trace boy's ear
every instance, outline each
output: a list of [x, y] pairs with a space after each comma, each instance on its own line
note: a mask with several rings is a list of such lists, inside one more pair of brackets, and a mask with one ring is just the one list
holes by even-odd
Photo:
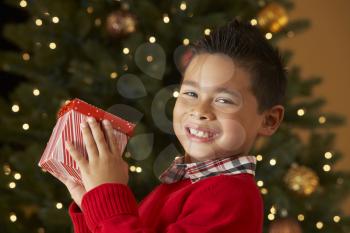
[[258, 135], [265, 136], [270, 136], [274, 134], [276, 132], [282, 121], [284, 116], [284, 107], [281, 105], [276, 105], [271, 108], [267, 110], [263, 113], [263, 119], [260, 128], [258, 132]]

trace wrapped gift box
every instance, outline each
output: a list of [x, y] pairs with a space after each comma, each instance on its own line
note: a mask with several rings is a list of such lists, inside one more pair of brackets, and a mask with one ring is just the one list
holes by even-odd
[[135, 125], [121, 118], [76, 98], [65, 104], [57, 113], [57, 122], [54, 128], [38, 165], [45, 170], [49, 172], [55, 177], [62, 176], [67, 177], [82, 185], [81, 176], [79, 168], [66, 149], [64, 142], [67, 140], [73, 143], [76, 149], [84, 156], [88, 159], [86, 147], [83, 142], [83, 136], [80, 127], [80, 123], [87, 120], [86, 118], [90, 116], [94, 117], [100, 123], [104, 118], [110, 121], [114, 129], [114, 133], [118, 139], [118, 146], [121, 153], [123, 153], [128, 140], [132, 135]]

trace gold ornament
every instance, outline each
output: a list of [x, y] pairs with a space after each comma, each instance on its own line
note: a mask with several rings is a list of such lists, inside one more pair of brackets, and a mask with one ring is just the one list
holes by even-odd
[[277, 3], [273, 2], [268, 4], [258, 13], [257, 20], [258, 18], [258, 23], [262, 28], [271, 32], [276, 32], [280, 31], [282, 27], [286, 25], [288, 22], [288, 16], [286, 11], [283, 6]]
[[314, 171], [307, 167], [294, 164], [288, 171], [284, 178], [285, 183], [287, 184], [288, 188], [303, 196], [307, 196], [311, 194], [315, 191], [319, 184], [319, 179], [317, 175]]
[[136, 16], [125, 10], [118, 10], [112, 12], [107, 16], [106, 23], [106, 29], [109, 34], [110, 35], [114, 37], [122, 37], [127, 35], [135, 31], [137, 23]]
[[290, 232], [297, 233], [302, 233], [302, 229], [300, 225], [295, 219], [288, 217], [286, 218], [284, 218], [278, 219], [272, 222], [269, 227], [268, 233], [292, 233]]

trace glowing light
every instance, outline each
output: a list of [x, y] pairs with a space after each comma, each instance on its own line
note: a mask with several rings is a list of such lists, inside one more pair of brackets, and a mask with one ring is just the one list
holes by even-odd
[[136, 171], [136, 167], [133, 165], [131, 166], [129, 167], [131, 168], [129, 168], [131, 172], [135, 172]]
[[52, 19], [53, 24], [54, 23], [58, 23], [59, 22], [59, 18], [56, 16], [55, 15]]
[[113, 72], [110, 74], [110, 78], [113, 79], [117, 78], [118, 76], [117, 72]]
[[27, 6], [27, 2], [25, 0], [21, 0], [19, 4], [19, 5], [23, 8]]
[[20, 173], [16, 173], [15, 172], [14, 177], [16, 180], [20, 180], [21, 178], [21, 174]]
[[210, 35], [211, 31], [208, 27], [207, 29], [204, 30], [204, 34], [206, 35]]
[[272, 33], [269, 32], [265, 34], [265, 38], [269, 40], [272, 38]]
[[262, 194], [264, 195], [268, 194], [268, 190], [266, 188], [262, 188], [261, 191]]
[[124, 48], [123, 51], [124, 54], [129, 54], [130, 50], [128, 48]]
[[271, 222], [272, 221], [275, 219], [275, 215], [270, 213], [268, 216], [268, 218]]
[[13, 105], [12, 106], [12, 111], [14, 112], [18, 112], [20, 108], [19, 109], [19, 105], [15, 104]]
[[24, 130], [28, 130], [29, 128], [29, 124], [28, 123], [24, 123], [22, 126], [22, 127]]
[[324, 124], [326, 121], [326, 117], [322, 116], [321, 115], [318, 119], [318, 120], [320, 124]]
[[163, 17], [163, 22], [165, 23], [169, 23], [170, 21], [170, 19], [168, 15], [166, 14], [164, 14]]
[[270, 161], [270, 165], [273, 166], [275, 166], [277, 162], [276, 159], [271, 159]]
[[185, 38], [183, 41], [183, 42], [184, 45], [188, 45], [190, 41], [188, 40], [190, 39]]
[[322, 229], [324, 225], [323, 224], [321, 221], [317, 222], [316, 225], [317, 229]]
[[271, 214], [276, 214], [276, 209], [273, 205], [270, 210]]
[[323, 167], [323, 169], [325, 172], [329, 172], [331, 170], [331, 166], [327, 164], [326, 163]]
[[305, 217], [303, 214], [299, 214], [297, 217], [299, 221], [304, 221]]
[[30, 60], [30, 55], [28, 53], [24, 53], [22, 54], [22, 58], [25, 62], [26, 61]]
[[137, 173], [141, 173], [142, 172], [142, 168], [141, 167], [137, 167], [136, 170]]
[[179, 92], [178, 91], [174, 91], [173, 93], [173, 97], [176, 98], [179, 96]]
[[91, 14], [92, 12], [93, 14], [94, 8], [90, 6], [88, 7], [87, 8], [87, 13]]
[[186, 2], [182, 2], [180, 5], [180, 9], [183, 11], [187, 9], [187, 7]]
[[58, 202], [56, 204], [56, 208], [58, 209], [62, 209], [63, 205], [62, 203]]
[[153, 56], [150, 56], [150, 55], [146, 57], [146, 59], [148, 62], [152, 62], [153, 60]]
[[257, 25], [257, 20], [256, 19], [252, 19], [250, 22], [252, 26], [253, 24], [253, 26]]
[[40, 95], [40, 93], [39, 89], [33, 89], [33, 95], [36, 96]]
[[303, 109], [298, 109], [297, 114], [299, 116], [303, 116], [305, 114], [305, 110]]
[[334, 216], [333, 219], [333, 221], [337, 223], [341, 220], [340, 216]]
[[333, 156], [331, 152], [326, 152], [324, 155], [326, 159], [331, 159]]
[[257, 155], [256, 157], [257, 161], [262, 161], [263, 160], [263, 156], [261, 155]]
[[56, 49], [56, 43], [52, 42], [49, 44], [50, 49]]
[[149, 39], [150, 44], [151, 43], [155, 43], [156, 42], [156, 38], [153, 36], [152, 35]]
[[17, 216], [13, 213], [11, 213], [10, 216], [10, 220], [11, 222], [15, 222], [17, 220]]
[[35, 23], [37, 26], [42, 26], [43, 23], [41, 19], [37, 19], [36, 18]]
[[8, 188], [14, 189], [16, 187], [16, 183], [14, 182], [10, 182], [8, 186], [10, 187]]
[[260, 180], [258, 181], [257, 182], [258, 187], [262, 187], [264, 184], [264, 182]]

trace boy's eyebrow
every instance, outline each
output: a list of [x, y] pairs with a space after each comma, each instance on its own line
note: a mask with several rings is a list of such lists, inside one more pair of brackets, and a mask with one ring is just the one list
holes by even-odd
[[[222, 92], [230, 94], [234, 96], [239, 97], [239, 95], [235, 92], [231, 91], [224, 87], [220, 87], [215, 89], [215, 92]], [[189, 80], [183, 80], [182, 85], [187, 85], [191, 86], [198, 87], [198, 86], [197, 82], [196, 82]]]

